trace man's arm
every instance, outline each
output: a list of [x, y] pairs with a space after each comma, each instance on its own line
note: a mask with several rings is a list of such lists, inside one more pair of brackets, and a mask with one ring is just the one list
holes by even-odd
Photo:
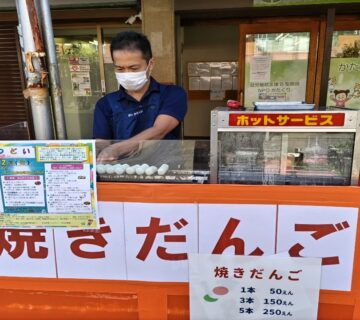
[[156, 119], [153, 126], [130, 138], [130, 139], [113, 144], [101, 151], [97, 158], [97, 161], [112, 161], [117, 160], [120, 155], [129, 155], [135, 152], [139, 149], [140, 142], [146, 140], [161, 140], [179, 124], [179, 121], [175, 118], [168, 115], [160, 114]]
[[96, 104], [94, 112], [93, 121], [93, 138], [96, 139], [111, 140], [113, 135], [112, 133], [111, 124], [111, 109], [109, 105], [106, 101], [106, 96], [102, 98], [96, 103]]

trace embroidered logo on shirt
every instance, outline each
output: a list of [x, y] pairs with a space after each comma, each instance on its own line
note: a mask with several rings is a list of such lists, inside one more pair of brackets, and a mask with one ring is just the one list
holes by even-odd
[[139, 110], [139, 111], [129, 114], [128, 113], [128, 117], [132, 117], [137, 116], [143, 113], [143, 110]]

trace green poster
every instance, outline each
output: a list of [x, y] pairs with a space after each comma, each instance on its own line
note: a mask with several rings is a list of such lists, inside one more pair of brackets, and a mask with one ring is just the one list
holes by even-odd
[[249, 63], [246, 63], [245, 70], [245, 107], [250, 108], [253, 106], [253, 102], [258, 101], [271, 101], [275, 102], [292, 101], [304, 101], [306, 92], [307, 67], [308, 61], [306, 60], [272, 60], [269, 72], [269, 79], [257, 79], [253, 81], [251, 76], [253, 64]]
[[355, 109], [360, 109], [360, 57], [351, 57], [347, 58], [331, 58], [330, 66], [328, 90], [327, 102], [327, 106], [345, 107]]
[[328, 4], [334, 4], [355, 3], [360, 3], [360, 0], [254, 0], [254, 6], [256, 7], [271, 6], [292, 6], [297, 5]]

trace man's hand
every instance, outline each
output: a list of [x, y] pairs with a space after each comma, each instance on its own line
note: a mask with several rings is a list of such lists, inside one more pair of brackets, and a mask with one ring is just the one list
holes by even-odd
[[144, 141], [151, 140], [159, 140], [163, 139], [166, 135], [168, 133], [176, 127], [180, 123], [177, 119], [171, 116], [165, 115], [159, 115], [156, 119], [153, 127], [147, 129], [127, 140], [121, 142], [115, 143], [105, 148], [98, 154], [97, 159], [98, 162], [108, 162], [118, 160], [120, 156], [132, 156], [140, 150], [141, 145]]
[[105, 148], [109, 146], [111, 143], [111, 141], [109, 140], [100, 139], [96, 139], [95, 143], [96, 151], [96, 156], [98, 156], [101, 151]]
[[135, 154], [139, 149], [139, 143], [132, 143], [128, 141], [124, 141], [116, 143], [115, 143], [105, 148], [98, 154], [97, 158], [97, 162], [101, 163], [104, 162], [108, 162], [112, 161], [117, 160], [122, 156], [129, 156]]

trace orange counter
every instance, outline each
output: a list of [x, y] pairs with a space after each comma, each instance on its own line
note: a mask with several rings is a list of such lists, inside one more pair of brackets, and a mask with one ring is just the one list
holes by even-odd
[[[1, 277], [0, 286], [0, 301], [1, 319], [141, 319], [189, 319], [188, 283], [162, 283], [127, 281], [57, 279]], [[98, 183], [98, 201], [173, 203], [214, 203], [287, 204], [350, 207], [360, 208], [360, 187], [264, 186], [214, 185], [147, 184]], [[360, 249], [358, 244], [360, 237], [359, 227], [357, 233], [352, 284], [352, 290], [348, 292], [322, 290], [320, 294], [319, 319], [327, 320], [336, 319], [360, 319]]]

